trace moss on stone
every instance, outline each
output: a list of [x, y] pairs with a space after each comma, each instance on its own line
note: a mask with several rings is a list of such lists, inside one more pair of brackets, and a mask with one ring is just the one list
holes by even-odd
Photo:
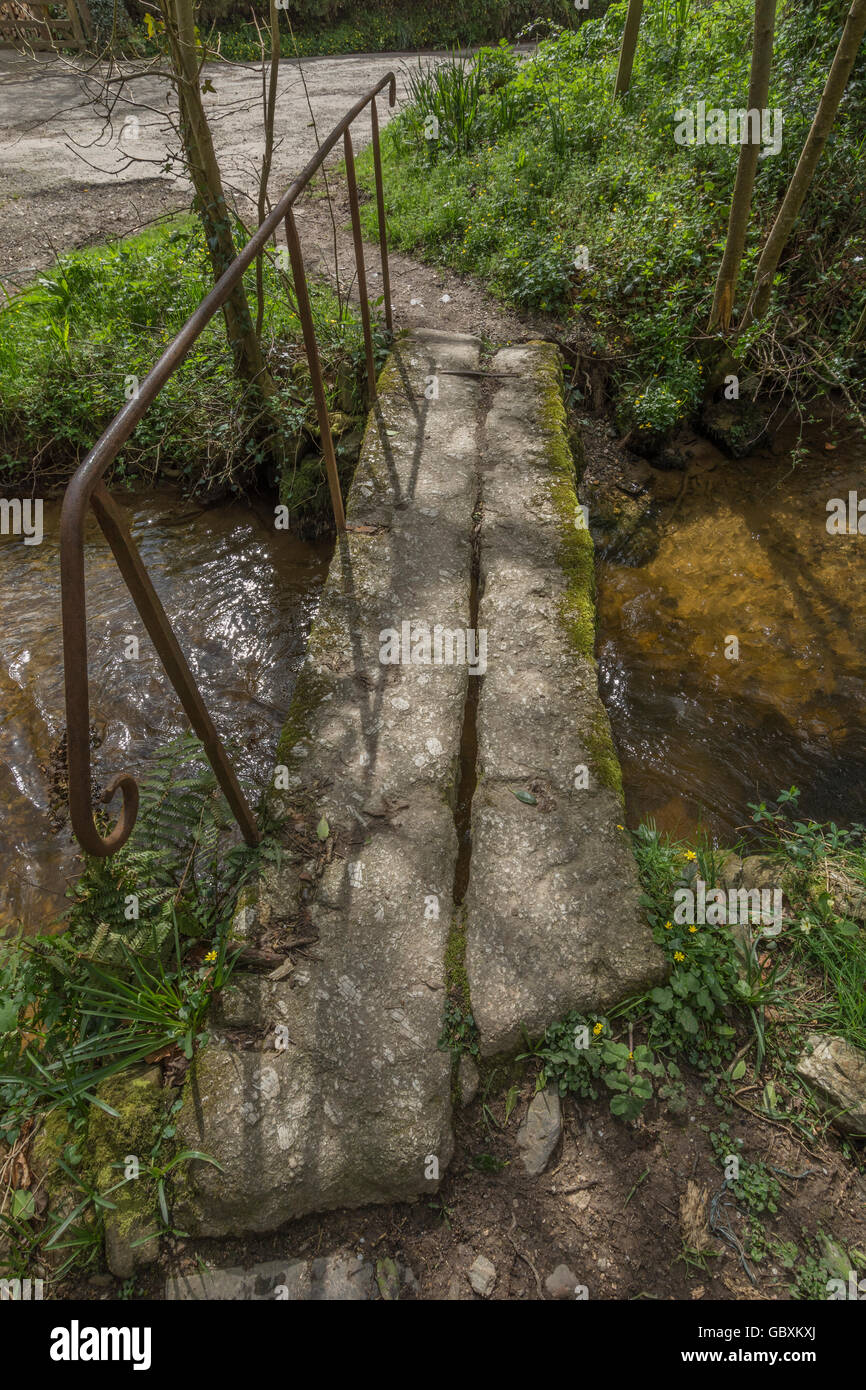
[[468, 977], [465, 964], [466, 950], [466, 908], [461, 906], [453, 914], [444, 956], [446, 990], [449, 998], [463, 1009], [464, 1013], [471, 1014], [471, 1000]]
[[586, 738], [587, 748], [597, 778], [600, 784], [613, 792], [624, 805], [624, 794], [621, 768], [614, 745], [608, 717], [604, 709], [600, 706], [593, 720], [592, 728]]
[[575, 460], [569, 442], [567, 418], [563, 401], [560, 359], [555, 348], [546, 344], [548, 350], [536, 368], [538, 381], [542, 394], [540, 417], [545, 452], [550, 471], [550, 496], [556, 513], [559, 543], [557, 561], [566, 579], [566, 590], [560, 604], [560, 619], [575, 651], [587, 660], [593, 660], [596, 634], [594, 545], [589, 530], [576, 524], [579, 508], [576, 486]]
[[281, 733], [276, 753], [276, 764], [288, 764], [296, 745], [311, 736], [312, 717], [329, 691], [329, 682], [310, 665], [305, 665], [298, 676], [286, 720]]
[[[596, 629], [596, 585], [594, 544], [588, 528], [575, 523], [580, 510], [576, 487], [576, 464], [569, 438], [568, 423], [562, 393], [561, 359], [553, 345], [545, 344], [547, 350], [536, 368], [538, 384], [542, 394], [540, 413], [545, 453], [550, 469], [550, 495], [556, 514], [559, 540], [557, 561], [566, 579], [566, 588], [559, 607], [560, 621], [577, 656], [594, 664]], [[609, 722], [603, 707], [599, 705], [586, 739], [588, 752], [598, 781], [623, 800], [622, 773], [613, 743]], [[583, 467], [582, 443], [579, 455]]]
[[143, 1162], [152, 1149], [160, 1131], [166, 1108], [159, 1070], [155, 1067], [143, 1072], [121, 1074], [102, 1083], [97, 1092], [99, 1100], [118, 1113], [110, 1114], [98, 1106], [92, 1107], [89, 1118], [86, 1162], [89, 1172], [101, 1183], [108, 1173], [108, 1185], [117, 1180], [118, 1172], [112, 1165], [121, 1162], [126, 1155], [133, 1154]]
[[67, 1146], [75, 1142], [75, 1134], [65, 1110], [57, 1109], [48, 1114], [40, 1127], [31, 1147], [29, 1162], [37, 1179], [48, 1188], [52, 1187], [58, 1173], [65, 1184], [68, 1180], [59, 1168], [57, 1161]]
[[[84, 1163], [86, 1174], [100, 1193], [110, 1192], [113, 1208], [105, 1212], [106, 1252], [110, 1268], [117, 1277], [129, 1277], [136, 1265], [155, 1258], [159, 1247], [156, 1238], [144, 1246], [133, 1246], [139, 1238], [158, 1234], [162, 1229], [158, 1214], [156, 1183], [146, 1174], [151, 1152], [161, 1133], [166, 1113], [166, 1099], [158, 1067], [142, 1072], [121, 1074], [102, 1083], [97, 1090], [98, 1099], [117, 1113], [111, 1115], [98, 1106], [91, 1107]], [[141, 1177], [123, 1183], [125, 1161], [129, 1155], [139, 1160]], [[159, 1163], [168, 1162], [171, 1152], [160, 1152]]]

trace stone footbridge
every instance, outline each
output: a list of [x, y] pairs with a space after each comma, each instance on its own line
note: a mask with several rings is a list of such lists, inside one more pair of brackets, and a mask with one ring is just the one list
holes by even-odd
[[594, 667], [594, 552], [578, 506], [556, 347], [539, 341], [485, 355], [477, 338], [449, 333], [417, 332], [398, 342], [386, 366], [347, 504], [348, 533], [339, 540], [278, 755], [275, 799], [286, 813], [328, 831], [324, 870], [288, 852], [237, 914], [236, 934], [248, 940], [283, 926], [316, 940], [310, 955], [279, 979], [238, 971], [214, 1007], [212, 1038], [189, 1075], [179, 1130], [183, 1142], [221, 1164], [193, 1163], [179, 1224], [202, 1236], [267, 1230], [312, 1211], [404, 1199], [435, 1191], [452, 1155], [452, 1054], [439, 1045], [446, 1025], [476, 1037], [481, 1058], [508, 1053], [572, 1010], [599, 1011], [661, 979], [664, 967], [640, 912], [634, 863], [622, 831], [619, 771]]

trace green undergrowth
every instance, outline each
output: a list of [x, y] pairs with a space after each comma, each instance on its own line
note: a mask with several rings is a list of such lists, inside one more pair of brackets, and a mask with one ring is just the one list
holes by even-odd
[[824, 1132], [828, 1121], [795, 1071], [808, 1034], [828, 1032], [866, 1051], [866, 842], [862, 825], [846, 829], [799, 819], [795, 788], [772, 803], [753, 806], [753, 826], [766, 845], [760, 860], [767, 881], [783, 893], [781, 921], [761, 922], [753, 899], [751, 921], [714, 926], [686, 920], [684, 889], [697, 894], [699, 880], [709, 889], [732, 890], [725, 869], [736, 861], [701, 837], [692, 842], [670, 838], [647, 823], [628, 833], [638, 865], [644, 911], [669, 968], [668, 981], [598, 1017], [573, 1013], [530, 1043], [527, 1055], [541, 1060], [538, 1085], [556, 1084], [561, 1092], [595, 1099], [608, 1093], [613, 1114], [633, 1120], [653, 1098], [676, 1114], [685, 1111], [685, 1069], [700, 1080], [702, 1106], [715, 1106], [730, 1118], [739, 1091], [749, 1091], [748, 1110], [786, 1124], [809, 1142]]
[[[184, 1160], [173, 1141], [178, 1092], [142, 1080], [144, 1062], [170, 1058], [180, 1070], [207, 1043], [207, 1014], [213, 994], [227, 983], [237, 951], [230, 930], [238, 894], [264, 862], [280, 854], [268, 820], [262, 843], [253, 850], [243, 844], [197, 739], [190, 736], [175, 741], [156, 756], [142, 785], [139, 818], [129, 842], [109, 860], [85, 857], [82, 875], [70, 890], [70, 906], [54, 932], [0, 940], [0, 1158], [5, 1176], [0, 1192], [0, 1258], [16, 1269], [46, 1259], [55, 1271], [99, 1256], [104, 1225], [120, 1205], [141, 1210], [124, 1189], [133, 1178], [113, 1169], [97, 1143], [108, 1116], [129, 1145], [140, 1107], [132, 1104], [137, 1086], [145, 1100], [148, 1132], [125, 1151], [137, 1156], [158, 1235], [170, 1233], [170, 1179]], [[33, 1144], [31, 1182], [22, 1186], [7, 1158], [28, 1152]], [[36, 1198], [45, 1172], [53, 1198], [46, 1209]], [[130, 1088], [132, 1111], [124, 1122], [124, 1097]], [[99, 811], [103, 834], [111, 820]]]
[[[401, 51], [475, 45], [504, 37], [516, 38], [541, 15], [567, 25], [577, 24], [582, 17], [570, 0], [548, 0], [540, 6], [533, 0], [476, 0], [469, 6], [462, 0], [387, 0], [372, 6], [360, 0], [289, 0], [281, 19], [281, 52], [284, 57], [308, 58], [353, 53]], [[248, 62], [260, 59], [260, 44], [255, 25], [249, 19], [249, 7], [227, 0], [208, 0], [202, 8], [201, 27], [225, 60]], [[143, 28], [124, 44], [145, 55], [153, 52], [153, 41]], [[595, 9], [601, 8], [600, 0], [594, 0]]]
[[[212, 274], [199, 220], [184, 216], [130, 238], [65, 256], [0, 310], [0, 486], [33, 489], [64, 483], [213, 285]], [[149, 484], [168, 479], [191, 494], [217, 496], [276, 481], [274, 459], [243, 384], [234, 376], [222, 313], [216, 314], [123, 447], [108, 479], [112, 485]], [[280, 496], [299, 516], [328, 510], [328, 491], [320, 455], [311, 381], [289, 279], [275, 262], [265, 258], [263, 349], [276, 385], [288, 465]], [[362, 384], [364, 354], [360, 321], [326, 286], [313, 284], [310, 293], [330, 404], [346, 430], [366, 413]], [[247, 274], [247, 292], [255, 316], [254, 271]], [[377, 351], [384, 355], [384, 335], [377, 329]], [[345, 470], [354, 465], [354, 458], [341, 458]], [[239, 229], [237, 245], [247, 239]]]
[[[678, 108], [747, 106], [753, 0], [730, 0], [724, 5], [685, 0], [644, 10], [631, 91], [618, 101], [611, 95], [627, 4], [614, 3], [604, 16], [542, 43], [534, 54], [520, 58], [507, 45], [428, 70], [420, 65], [411, 80], [411, 101], [387, 127], [383, 151], [390, 235], [398, 247], [476, 275], [499, 297], [527, 312], [541, 311], [581, 328], [581, 340], [609, 369], [621, 426], [656, 445], [698, 411], [704, 394], [704, 335], [723, 249], [738, 151], [729, 144], [679, 144], [674, 138]], [[765, 389], [789, 389], [803, 406], [835, 383], [862, 400], [866, 347], [851, 343], [866, 297], [866, 262], [861, 255], [866, 171], [866, 59], [861, 55], [778, 277], [769, 317], [742, 340], [749, 370], [761, 375]], [[760, 157], [740, 287], [741, 301], [753, 279], [760, 247], [793, 171], [817, 106], [848, 6], [847, 0], [784, 0], [779, 9], [770, 104], [784, 114], [781, 152]], [[370, 151], [361, 160], [365, 186], [374, 188]], [[373, 207], [363, 210], [372, 235]]]

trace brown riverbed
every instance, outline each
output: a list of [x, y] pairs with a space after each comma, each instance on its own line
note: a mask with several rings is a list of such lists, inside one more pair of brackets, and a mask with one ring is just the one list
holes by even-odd
[[794, 784], [801, 789], [801, 810], [818, 818], [847, 823], [866, 820], [866, 535], [829, 535], [827, 501], [857, 489], [866, 498], [861, 446], [852, 438], [833, 440], [824, 435], [812, 438], [808, 455], [795, 469], [788, 452], [763, 451], [740, 463], [721, 458], [686, 496], [675, 519], [664, 528], [656, 555], [637, 567], [608, 558], [599, 563], [599, 655], [602, 687], [623, 769], [630, 826], [651, 815], [661, 828], [688, 835], [700, 824], [727, 844], [750, 819], [749, 803], [768, 799]]
[[[230, 504], [203, 510], [165, 493], [137, 497], [126, 504], [136, 542], [221, 734], [237, 745], [240, 772], [260, 782], [266, 778], [327, 570], [330, 545], [305, 543], [273, 528], [273, 508]], [[43, 544], [28, 547], [18, 538], [0, 537], [0, 697], [4, 714], [0, 726], [0, 930], [22, 920], [29, 931], [49, 925], [65, 907], [65, 888], [81, 867], [69, 829], [50, 815], [52, 760], [64, 728], [58, 541], [59, 503], [45, 503]], [[94, 755], [94, 775], [101, 785], [123, 770], [146, 774], [149, 755], [188, 725], [96, 525], [88, 531], [87, 552], [91, 718], [100, 745]], [[139, 637], [139, 660], [126, 659], [126, 636]]]

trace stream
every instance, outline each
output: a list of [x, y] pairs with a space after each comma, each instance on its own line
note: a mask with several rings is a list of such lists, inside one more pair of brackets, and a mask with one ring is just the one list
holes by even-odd
[[827, 502], [862, 487], [861, 452], [854, 441], [838, 446], [818, 441], [796, 474], [790, 459], [765, 452], [736, 464], [727, 459], [712, 472], [706, 494], [689, 494], [675, 524], [667, 526], [655, 557], [636, 567], [604, 560], [599, 563], [599, 657], [601, 685], [623, 770], [629, 826], [651, 815], [659, 828], [685, 837], [701, 826], [719, 842], [729, 844], [752, 822], [748, 804], [768, 800], [795, 784], [801, 790], [800, 811], [819, 820], [866, 821], [866, 605], [863, 600], [865, 538], [858, 534], [829, 535]]
[[[204, 510], [169, 493], [151, 493], [123, 502], [138, 548], [221, 735], [238, 746], [240, 774], [266, 780], [329, 565], [331, 543], [309, 544], [273, 528], [273, 508], [226, 504]], [[50, 814], [51, 784], [48, 769], [65, 725], [61, 652], [58, 501], [44, 503], [44, 541], [31, 547], [18, 538], [0, 536], [0, 697], [4, 714], [0, 728], [0, 931], [20, 920], [29, 932], [50, 926], [64, 908], [66, 887], [77, 875], [81, 864], [69, 828]], [[101, 785], [125, 769], [140, 779], [147, 771], [148, 756], [189, 726], [95, 522], [90, 522], [86, 540], [91, 718], [100, 743], [93, 756], [94, 776]], [[139, 637], [139, 660], [125, 657], [127, 635]], [[110, 805], [115, 814], [121, 805], [118, 795]]]
[[[599, 677], [623, 770], [630, 827], [651, 816], [660, 828], [685, 836], [702, 827], [719, 842], [731, 843], [750, 822], [749, 805], [797, 784], [804, 814], [845, 823], [863, 819], [866, 778], [866, 607], [861, 596], [866, 541], [858, 534], [828, 534], [827, 502], [859, 487], [859, 453], [851, 446], [814, 455], [796, 478], [789, 459], [765, 455], [714, 469], [710, 488], [688, 499], [651, 560], [636, 566], [602, 558], [599, 567]], [[221, 734], [238, 746], [241, 774], [266, 780], [328, 568], [331, 543], [310, 544], [273, 529], [271, 508], [229, 504], [202, 510], [170, 493], [151, 493], [126, 502], [133, 534]], [[58, 541], [59, 502], [45, 503], [43, 543], [34, 547], [0, 536], [0, 930], [21, 921], [29, 932], [55, 923], [81, 863], [68, 827], [52, 806], [50, 768], [64, 727]], [[146, 776], [149, 755], [188, 726], [98, 529], [92, 522], [87, 539], [91, 719], [99, 739], [93, 773], [101, 785], [122, 769]], [[139, 660], [124, 656], [128, 635], [139, 636]]]

